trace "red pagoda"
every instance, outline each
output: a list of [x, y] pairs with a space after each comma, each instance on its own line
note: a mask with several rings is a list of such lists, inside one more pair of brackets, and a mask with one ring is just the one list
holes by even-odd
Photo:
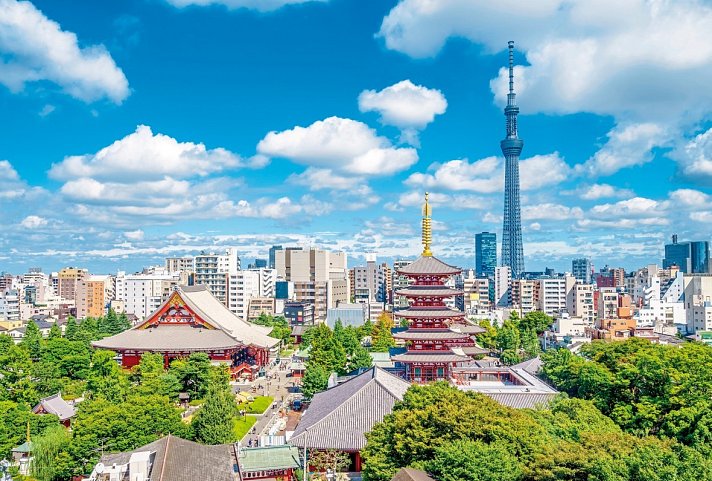
[[399, 289], [396, 294], [405, 296], [409, 302], [409, 308], [394, 312], [395, 317], [408, 319], [409, 328], [405, 331], [394, 334], [394, 338], [405, 341], [407, 352], [392, 357], [396, 365], [404, 369], [406, 380], [418, 383], [449, 379], [452, 367], [464, 364], [471, 360], [461, 348], [476, 346], [470, 334], [451, 330], [450, 325], [463, 319], [466, 313], [447, 307], [445, 300], [464, 293], [445, 285], [452, 276], [460, 273], [461, 269], [449, 265], [433, 257], [430, 247], [432, 241], [431, 210], [426, 192], [423, 210], [422, 231], [422, 241], [424, 249], [420, 257], [412, 263], [396, 272], [400, 275], [406, 276], [412, 282], [407, 288]]

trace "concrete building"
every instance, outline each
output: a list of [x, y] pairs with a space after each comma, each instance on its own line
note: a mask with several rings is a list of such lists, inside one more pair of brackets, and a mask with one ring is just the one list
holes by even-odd
[[548, 279], [546, 278], [539, 279], [535, 281], [535, 290], [536, 308], [553, 317], [562, 312], [567, 312], [567, 293], [571, 291], [576, 283], [576, 278], [570, 275], [565, 275], [567, 276]]
[[689, 276], [684, 276], [684, 291], [683, 295], [686, 314], [686, 326], [688, 334], [696, 334], [702, 331], [712, 331], [712, 276], [691, 275]]
[[77, 311], [76, 318], [81, 319], [88, 317], [98, 318], [106, 314], [108, 305], [115, 296], [115, 284], [113, 278], [107, 275], [91, 275], [79, 281], [77, 287], [75, 303]]
[[398, 271], [404, 268], [410, 264], [413, 260], [406, 260], [400, 259], [393, 262], [390, 302], [393, 304], [394, 310], [408, 308], [408, 303], [407, 298], [404, 296], [396, 294], [397, 291], [410, 285], [410, 280], [407, 276], [399, 275]]
[[76, 296], [76, 292], [80, 281], [88, 277], [88, 270], [73, 267], [62, 268], [58, 273], [58, 288], [57, 292], [62, 299], [71, 300], [75, 300]]
[[283, 249], [283, 245], [274, 245], [270, 247], [268, 255], [268, 263], [267, 267], [271, 269], [275, 269], [276, 267], [276, 252]]
[[349, 270], [350, 288], [351, 290], [350, 297], [353, 302], [364, 302], [368, 303], [379, 302], [383, 303], [387, 302], [391, 284], [391, 271], [389, 266], [385, 263], [377, 264], [375, 255], [367, 254], [367, 259], [366, 266], [358, 266]]
[[228, 305], [228, 282], [229, 276], [234, 274], [240, 270], [240, 259], [235, 249], [229, 247], [224, 254], [218, 254], [214, 252], [203, 252], [199, 255], [195, 257], [195, 268], [194, 285], [206, 285], [209, 291], [221, 302], [227, 307]]
[[571, 289], [567, 296], [567, 311], [572, 317], [581, 319], [590, 326], [594, 324], [597, 314], [597, 310], [594, 301], [594, 286], [591, 284], [580, 284], [577, 282]]
[[275, 285], [277, 281], [276, 269], [250, 269], [248, 270], [240, 270], [228, 275], [228, 288], [227, 305], [228, 309], [242, 319], [247, 320], [249, 316], [249, 309], [251, 300], [257, 298], [275, 298]]
[[592, 280], [593, 270], [593, 266], [591, 260], [588, 258], [578, 258], [572, 260], [572, 274], [576, 279], [578, 281], [583, 284], [591, 284]]
[[248, 321], [253, 322], [263, 314], [270, 316], [275, 316], [275, 310], [276, 300], [272, 297], [256, 297], [251, 299], [250, 300], [248, 310]]
[[535, 296], [537, 281], [522, 279], [513, 279], [511, 282], [511, 305], [518, 310], [520, 315], [524, 315], [537, 309], [537, 305]]
[[127, 275], [123, 271], [118, 271], [115, 281], [115, 299], [123, 303], [124, 312], [135, 315], [141, 320], [146, 318], [157, 309], [170, 295], [174, 291], [176, 286], [185, 285], [186, 275], [178, 273], [142, 274]]
[[10, 289], [0, 292], [0, 320], [12, 321], [16, 321], [20, 320], [20, 295], [17, 290]]
[[307, 302], [313, 304], [316, 322], [325, 322], [328, 309], [337, 306], [339, 302], [348, 302], [350, 292], [346, 253], [321, 250], [313, 248], [308, 250], [287, 249], [275, 251], [275, 262], [278, 277], [294, 283], [294, 295], [297, 301]]
[[604, 287], [599, 289], [597, 303], [597, 316], [598, 320], [610, 319], [614, 319], [618, 317], [617, 314], [619, 299], [618, 301], [619, 295], [616, 289], [612, 287]]
[[304, 302], [293, 301], [289, 301], [284, 304], [283, 314], [286, 320], [292, 325], [313, 325], [315, 322], [313, 304]]
[[511, 268], [507, 266], [500, 266], [495, 269], [495, 280], [494, 278], [495, 286], [495, 305], [499, 307], [506, 307], [512, 305], [512, 294], [511, 290], [512, 284]]
[[194, 273], [195, 269], [195, 257], [168, 257], [165, 261], [165, 267], [168, 272], [183, 272]]
[[472, 269], [469, 269], [463, 277], [463, 285], [462, 289], [464, 293], [463, 297], [464, 301], [463, 309], [469, 314], [474, 315], [479, 315], [487, 313], [492, 307], [489, 299], [490, 285], [490, 280], [487, 278], [477, 277]]

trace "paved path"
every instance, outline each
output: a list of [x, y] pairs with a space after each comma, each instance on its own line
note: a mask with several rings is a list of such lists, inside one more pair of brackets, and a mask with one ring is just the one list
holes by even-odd
[[279, 370], [279, 364], [267, 371], [267, 376], [272, 377], [269, 380], [265, 377], [259, 378], [252, 384], [261, 387], [252, 394], [259, 395], [269, 396], [273, 398], [277, 406], [274, 410], [271, 405], [263, 415], [256, 415], [258, 419], [252, 430], [245, 435], [240, 442], [246, 447], [251, 438], [254, 445], [261, 434], [268, 434], [266, 431], [272, 420], [276, 419], [280, 408], [287, 405], [289, 398], [289, 389], [292, 388], [292, 377], [287, 377], [288, 369]]

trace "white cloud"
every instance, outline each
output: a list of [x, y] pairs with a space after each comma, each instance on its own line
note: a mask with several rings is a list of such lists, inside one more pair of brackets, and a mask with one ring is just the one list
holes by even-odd
[[[441, 164], [433, 164], [428, 168], [433, 173], [413, 173], [404, 181], [407, 185], [415, 187], [436, 188], [458, 191], [462, 190], [483, 193], [501, 192], [504, 188], [504, 159], [494, 156], [478, 160], [471, 163], [466, 160], [454, 160]], [[520, 161], [520, 186], [522, 191], [539, 189], [546, 186], [555, 185], [567, 179], [570, 173], [570, 169], [563, 159], [556, 153], [545, 155], [537, 155]]]
[[231, 9], [246, 8], [264, 12], [276, 10], [287, 5], [294, 5], [315, 2], [327, 2], [330, 0], [165, 0], [170, 4], [176, 7], [198, 6], [221, 5]]
[[619, 125], [609, 132], [607, 143], [583, 164], [577, 165], [574, 169], [580, 174], [593, 176], [604, 175], [611, 175], [624, 168], [643, 164], [652, 160], [651, 148], [665, 145], [669, 140], [668, 134], [662, 126], [652, 123], [640, 123], [623, 126]]
[[629, 197], [635, 196], [631, 190], [618, 188], [608, 184], [593, 184], [589, 186], [583, 186], [579, 191], [580, 197], [585, 200], [596, 200], [604, 198]]
[[549, 220], [556, 221], [573, 219], [577, 219], [583, 217], [583, 210], [578, 207], [568, 207], [560, 204], [550, 203], [542, 203], [544, 204], [528, 205], [522, 207], [522, 220]]
[[712, 128], [697, 135], [676, 149], [672, 155], [679, 162], [681, 173], [687, 178], [691, 180], [709, 184], [712, 180]]
[[49, 115], [56, 110], [56, 106], [49, 104], [45, 104], [38, 114], [41, 117], [45, 117]]
[[707, 207], [710, 203], [710, 195], [694, 189], [678, 189], [669, 194], [670, 199], [673, 203], [673, 207], [678, 206], [676, 207], [682, 206], [700, 209]]
[[307, 127], [298, 126], [281, 132], [270, 132], [259, 142], [257, 149], [260, 154], [272, 157], [281, 157], [289, 159], [300, 164], [352, 174], [373, 176], [393, 174], [408, 168], [418, 160], [417, 152], [411, 148], [395, 148], [386, 137], [377, 136], [376, 132], [365, 124], [354, 120], [336, 117], [330, 117], [324, 120], [317, 121]]
[[423, 86], [413, 84], [410, 80], [403, 80], [380, 91], [370, 90], [364, 90], [358, 97], [359, 108], [361, 112], [369, 112], [374, 111], [379, 113], [381, 123], [398, 127], [402, 132], [402, 140], [413, 145], [418, 145], [418, 131], [423, 129], [434, 120], [435, 116], [444, 113], [447, 107], [447, 101], [440, 90], [427, 88]]
[[20, 222], [21, 226], [27, 229], [36, 229], [40, 227], [46, 226], [48, 223], [47, 219], [36, 215], [30, 215], [26, 217]]
[[149, 126], [139, 125], [134, 132], [93, 154], [66, 157], [61, 163], [53, 164], [49, 172], [50, 177], [60, 180], [85, 177], [103, 180], [122, 181], [155, 180], [170, 176], [176, 178], [188, 178], [194, 176], [205, 176], [212, 173], [247, 166], [241, 157], [223, 148], [207, 149], [203, 143], [182, 142], [163, 134], [154, 134]]
[[44, 80], [58, 84], [67, 94], [84, 101], [89, 102], [107, 98], [116, 103], [121, 103], [129, 94], [129, 86], [126, 77], [103, 46], [99, 45], [80, 48], [77, 37], [74, 33], [62, 30], [59, 24], [49, 19], [29, 1], [0, 0], [0, 54], [4, 60], [0, 64], [0, 82], [14, 92], [22, 91], [26, 83]]
[[138, 230], [129, 231], [125, 231], [123, 234], [126, 239], [135, 241], [139, 241], [144, 239], [144, 231], [140, 229], [136, 229]]
[[300, 174], [292, 174], [288, 179], [289, 182], [307, 187], [313, 191], [326, 189], [339, 190], [349, 190], [355, 188], [362, 179], [354, 177], [343, 176], [335, 173], [329, 169], [323, 169], [310, 167]]
[[[477, 196], [460, 194], [452, 195], [435, 192], [429, 192], [429, 203], [435, 207], [444, 207], [457, 210], [464, 209], [473, 209], [482, 210], [490, 207], [491, 203], [490, 199]], [[401, 207], [418, 207], [423, 205], [424, 199], [423, 192], [415, 191], [411, 191], [400, 194], [397, 205]], [[389, 205], [389, 210], [394, 211], [400, 210], [394, 205]]]

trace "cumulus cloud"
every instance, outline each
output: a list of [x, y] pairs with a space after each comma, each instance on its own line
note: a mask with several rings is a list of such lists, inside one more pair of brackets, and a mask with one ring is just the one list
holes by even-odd
[[712, 183], [712, 128], [697, 135], [676, 149], [672, 155], [679, 163], [681, 174], [688, 179], [701, 183], [709, 184]]
[[59, 24], [49, 19], [29, 1], [0, 0], [0, 56], [4, 59], [0, 63], [0, 82], [15, 93], [21, 91], [27, 83], [45, 80], [60, 86], [64, 92], [87, 103], [105, 98], [120, 104], [129, 94], [129, 84], [124, 74], [104, 47], [99, 45], [80, 48], [78, 38], [74, 33], [62, 30]]
[[163, 134], [154, 134], [149, 126], [139, 125], [134, 132], [92, 154], [69, 156], [59, 163], [53, 164], [49, 172], [50, 177], [60, 180], [65, 180], [79, 177], [118, 181], [155, 180], [168, 176], [179, 178], [186, 178], [194, 176], [205, 176], [220, 171], [248, 166], [240, 156], [222, 148], [207, 149], [203, 143], [182, 142]]
[[138, 230], [129, 231], [125, 231], [123, 234], [126, 239], [135, 241], [139, 241], [144, 239], [144, 231], [140, 229], [136, 229]]
[[447, 101], [441, 91], [414, 84], [409, 80], [403, 80], [380, 91], [370, 90], [364, 90], [359, 96], [358, 100], [360, 112], [369, 112], [374, 111], [379, 113], [381, 123], [398, 127], [403, 132], [400, 140], [418, 146], [418, 132], [423, 129], [434, 120], [435, 116], [444, 113], [447, 107]]
[[36, 229], [40, 227], [46, 226], [48, 223], [47, 219], [36, 215], [30, 215], [26, 217], [20, 222], [21, 226], [27, 229]]
[[170, 4], [176, 7], [198, 6], [221, 5], [231, 9], [245, 8], [265, 12], [276, 10], [287, 5], [293, 5], [317, 2], [324, 3], [330, 0], [165, 0]]
[[323, 168], [338, 172], [366, 176], [389, 175], [406, 169], [418, 161], [418, 155], [414, 148], [395, 148], [388, 139], [377, 135], [375, 131], [362, 122], [336, 117], [330, 117], [324, 120], [317, 121], [307, 127], [298, 126], [281, 132], [270, 132], [259, 142], [257, 149], [259, 153], [266, 156], [287, 158], [297, 163], [318, 168]]
[[[469, 191], [481, 193], [491, 193], [504, 191], [504, 159], [492, 156], [469, 163], [467, 160], [452, 160], [442, 164], [436, 163], [430, 165], [428, 173], [413, 173], [404, 181], [408, 185], [414, 187], [436, 188], [457, 191]], [[552, 154], [534, 156], [520, 161], [520, 184], [522, 191], [535, 190], [546, 186], [555, 185], [567, 179], [571, 170], [564, 160], [556, 152]]]
[[670, 140], [663, 126], [652, 123], [638, 123], [623, 126], [619, 125], [609, 132], [606, 144], [584, 163], [575, 167], [577, 173], [594, 176], [614, 174], [623, 168], [640, 165], [651, 161], [653, 157], [651, 151], [655, 147], [663, 146]]
[[583, 200], [596, 200], [604, 198], [629, 197], [635, 196], [631, 190], [618, 188], [609, 184], [591, 184], [593, 185], [583, 186], [578, 190], [578, 193]]
[[542, 203], [544, 204], [527, 205], [522, 207], [522, 220], [553, 220], [557, 221], [582, 218], [584, 214], [582, 209], [578, 207], [569, 207], [564, 205], [552, 203]]

